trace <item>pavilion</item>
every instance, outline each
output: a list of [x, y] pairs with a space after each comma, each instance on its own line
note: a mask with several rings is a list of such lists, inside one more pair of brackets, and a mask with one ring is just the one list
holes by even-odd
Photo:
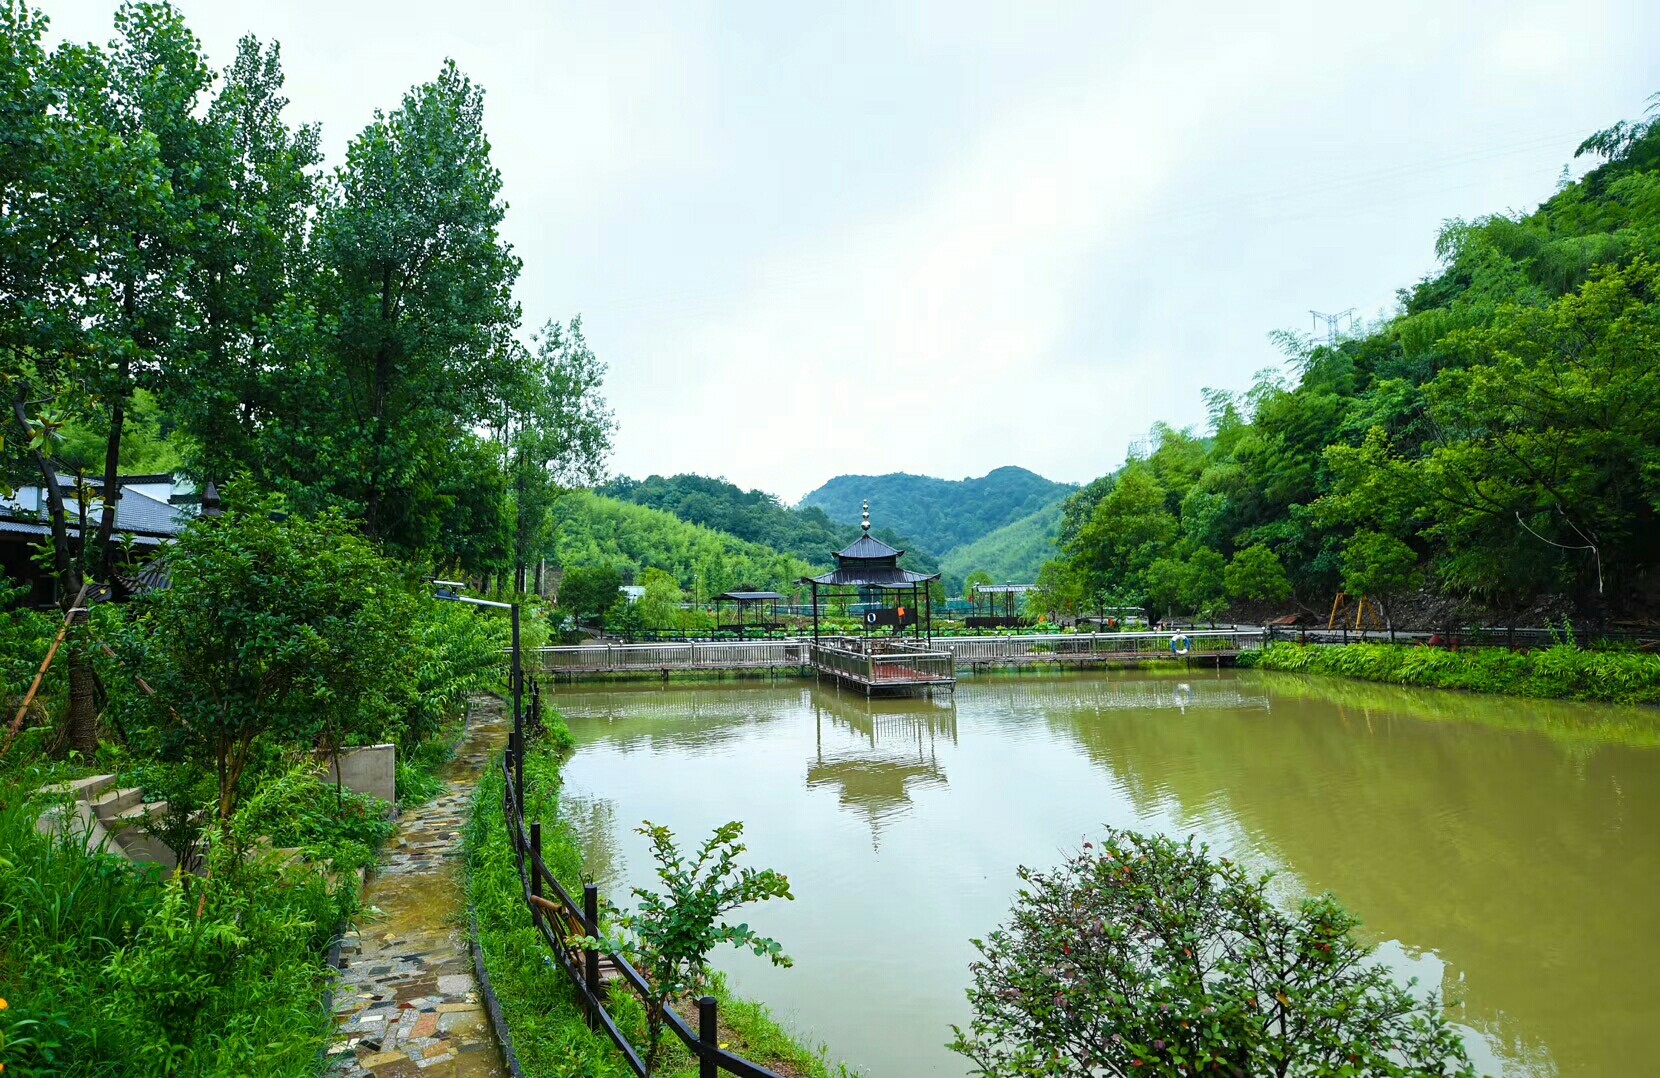
[[866, 635], [879, 628], [890, 628], [897, 638], [908, 626], [914, 639], [925, 641], [932, 640], [931, 600], [928, 585], [940, 579], [940, 574], [926, 574], [899, 567], [898, 562], [905, 553], [870, 535], [870, 512], [868, 501], [863, 504], [861, 536], [842, 551], [833, 553], [837, 568], [821, 576], [801, 578], [800, 582], [811, 587], [814, 643], [820, 640], [820, 597], [861, 600], [871, 596], [898, 597], [898, 602], [891, 605], [885, 600], [880, 608], [867, 610], [861, 617]]
[[[968, 628], [993, 628], [1016, 627], [1025, 623], [1026, 619], [1018, 613], [1018, 607], [1026, 594], [1036, 589], [1034, 584], [1007, 583], [975, 585], [976, 611], [965, 620]], [[980, 612], [979, 605], [982, 598], [985, 603], [985, 613]]]
[[[744, 639], [746, 628], [757, 628], [765, 631], [778, 628], [781, 624], [778, 619], [778, 603], [787, 597], [779, 592], [747, 590], [736, 590], [726, 592], [714, 597], [718, 631], [735, 631], [740, 641]], [[722, 603], [731, 603], [735, 609], [733, 622], [720, 623], [720, 611]]]
[[[800, 579], [812, 592], [813, 638], [808, 654], [816, 674], [874, 695], [881, 693], [925, 693], [955, 687], [955, 670], [952, 652], [932, 650], [931, 601], [927, 587], [940, 577], [901, 568], [897, 563], [905, 553], [871, 536], [868, 501], [863, 508], [862, 535], [848, 547], [834, 554], [837, 568], [826, 574]], [[879, 599], [879, 605], [868, 606], [860, 616], [863, 636], [833, 635], [821, 638], [821, 598]], [[875, 629], [891, 629], [888, 635], [874, 636]]]

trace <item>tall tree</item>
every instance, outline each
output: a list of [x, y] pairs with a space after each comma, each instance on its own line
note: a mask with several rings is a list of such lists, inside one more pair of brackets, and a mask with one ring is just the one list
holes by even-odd
[[101, 64], [88, 64], [86, 71], [106, 76], [97, 98], [88, 98], [88, 107], [118, 144], [152, 148], [160, 182], [155, 199], [116, 200], [113, 213], [98, 231], [99, 262], [91, 282], [101, 301], [89, 305], [95, 350], [82, 376], [99, 404], [97, 417], [106, 441], [101, 483], [102, 507], [95, 543], [106, 581], [113, 576], [116, 547], [111, 543], [120, 493], [118, 461], [126, 416], [136, 388], [154, 388], [193, 345], [191, 335], [199, 314], [187, 281], [194, 258], [218, 240], [218, 222], [206, 207], [208, 193], [219, 181], [219, 162], [214, 157], [208, 122], [198, 114], [198, 104], [213, 80], [199, 44], [179, 13], [168, 3], [126, 3], [116, 12], [116, 34]]
[[548, 545], [553, 502], [561, 490], [601, 480], [615, 424], [601, 392], [605, 367], [586, 344], [579, 316], [566, 328], [550, 321], [537, 337], [535, 349], [526, 356], [516, 388], [508, 401], [504, 431], [515, 523], [513, 552], [516, 590], [525, 591], [527, 567], [540, 558]]
[[[179, 285], [191, 179], [192, 107], [205, 79], [196, 42], [166, 5], [125, 5], [117, 14], [118, 37], [108, 50], [67, 44], [48, 57], [41, 46], [45, 18], [13, 1], [0, 17], [4, 156], [4, 239], [0, 241], [0, 344], [5, 352], [11, 446], [23, 447], [46, 496], [49, 558], [61, 603], [77, 624], [85, 615], [73, 610], [89, 574], [111, 576], [117, 473], [126, 409], [137, 389], [175, 353], [177, 326], [184, 321]], [[67, 499], [56, 457], [62, 431], [75, 420], [103, 438], [103, 509], [94, 541], [88, 542], [90, 490], [80, 481]], [[76, 632], [68, 649], [68, 744], [85, 753], [96, 747], [93, 677], [83, 635]]]
[[191, 291], [201, 308], [195, 343], [169, 380], [171, 411], [186, 433], [188, 462], [198, 478], [222, 481], [241, 472], [264, 473], [264, 452], [279, 449], [276, 444], [261, 445], [261, 432], [284, 420], [275, 410], [273, 382], [281, 378], [276, 351], [289, 321], [304, 316], [303, 300], [313, 277], [308, 224], [319, 193], [319, 129], [313, 124], [290, 129], [284, 119], [283, 75], [278, 44], [265, 46], [251, 36], [240, 39], [236, 59], [224, 72], [223, 85], [209, 108], [205, 148], [213, 164], [203, 191], [204, 209], [214, 224], [193, 253]]
[[294, 371], [288, 408], [296, 430], [282, 461], [288, 484], [360, 512], [368, 536], [412, 552], [432, 547], [444, 508], [436, 486], [449, 452], [464, 441], [473, 425], [490, 419], [513, 372], [511, 336], [520, 315], [510, 292], [521, 264], [498, 234], [505, 208], [483, 125], [483, 92], [450, 63], [432, 81], [408, 91], [399, 110], [377, 116], [351, 143], [319, 225], [318, 325], [323, 358], [285, 357]]

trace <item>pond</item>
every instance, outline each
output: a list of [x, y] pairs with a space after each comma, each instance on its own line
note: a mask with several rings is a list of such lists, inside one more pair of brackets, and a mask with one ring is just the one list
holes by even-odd
[[562, 686], [556, 698], [580, 744], [566, 771], [568, 812], [583, 834], [602, 892], [626, 904], [626, 886], [654, 882], [644, 841], [630, 830], [644, 818], [670, 826], [688, 843], [730, 818], [745, 821], [749, 864], [785, 871], [798, 900], [759, 907], [745, 919], [782, 942], [797, 964], [783, 971], [729, 951], [719, 959], [739, 993], [765, 1001], [794, 1029], [870, 1076], [965, 1075], [968, 1066], [944, 1048], [952, 1023], [964, 1023], [971, 942], [1004, 920], [1019, 865], [1051, 866], [1106, 824], [1198, 836], [1217, 849], [1278, 872], [1286, 899], [1330, 889], [1357, 915], [1387, 963], [1458, 1001], [1453, 1012], [1482, 1071], [1509, 1075], [1653, 1073], [1654, 978], [1660, 947], [1660, 712], [1496, 698], [1223, 670], [1170, 677], [1151, 673], [1003, 674], [962, 680], [952, 698], [875, 701], [805, 681], [685, 683], [650, 688]]

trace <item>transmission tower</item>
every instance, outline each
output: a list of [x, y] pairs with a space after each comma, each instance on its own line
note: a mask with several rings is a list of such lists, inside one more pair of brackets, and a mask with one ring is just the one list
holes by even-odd
[[1335, 346], [1342, 332], [1352, 332], [1355, 324], [1355, 310], [1350, 308], [1336, 313], [1327, 313], [1310, 310], [1313, 333], [1318, 335], [1321, 322], [1325, 323], [1326, 334], [1324, 338], [1314, 337], [1315, 343], [1323, 343], [1329, 346]]

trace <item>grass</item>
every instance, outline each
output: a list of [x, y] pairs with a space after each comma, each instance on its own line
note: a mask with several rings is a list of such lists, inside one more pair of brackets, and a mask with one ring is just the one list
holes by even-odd
[[[573, 988], [555, 964], [529, 919], [503, 809], [503, 779], [497, 759], [480, 780], [465, 836], [468, 896], [477, 917], [479, 943], [520, 1064], [529, 1078], [620, 1078], [631, 1073], [607, 1037], [588, 1028]], [[527, 818], [542, 821], [543, 860], [569, 892], [581, 890], [583, 856], [578, 836], [559, 815], [560, 770], [573, 742], [561, 716], [549, 710], [545, 737], [533, 745], [525, 764]], [[710, 991], [720, 1002], [721, 1036], [728, 1049], [786, 1075], [802, 1078], [846, 1078], [846, 1068], [827, 1065], [823, 1052], [804, 1046], [773, 1019], [765, 1005], [734, 998], [723, 977], [716, 977]], [[644, 1044], [644, 1010], [632, 993], [618, 992], [608, 1008], [634, 1044]], [[666, 1078], [693, 1078], [698, 1070], [694, 1059], [675, 1044], [659, 1071]]]
[[280, 866], [267, 854], [232, 868], [223, 854], [215, 859], [215, 877], [163, 879], [159, 870], [86, 847], [86, 842], [41, 836], [34, 828], [40, 803], [26, 800], [27, 787], [9, 781], [0, 793], [0, 992], [0, 1058], [7, 1076], [315, 1074], [318, 1054], [332, 1030], [319, 1002], [330, 976], [322, 951], [338, 920], [341, 897], [311, 865]]
[[1646, 704], [1660, 703], [1660, 655], [1631, 651], [1582, 649], [1569, 644], [1525, 652], [1488, 648], [1454, 651], [1438, 648], [1365, 643], [1342, 645], [1302, 645], [1284, 642], [1240, 655], [1241, 664], [1266, 670], [1333, 675], [1391, 684], [1452, 689], [1525, 697]]

